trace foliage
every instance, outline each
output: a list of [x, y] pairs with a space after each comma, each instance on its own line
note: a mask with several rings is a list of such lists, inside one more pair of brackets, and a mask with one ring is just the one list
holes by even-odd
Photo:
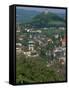
[[37, 83], [44, 82], [59, 81], [57, 80], [61, 81], [65, 79], [64, 78], [63, 74], [60, 75], [56, 73], [58, 72], [55, 71], [55, 68], [51, 67], [47, 67], [47, 59], [46, 58], [44, 59], [40, 57], [34, 57], [36, 58], [30, 57], [26, 57], [23, 55], [19, 55], [18, 57], [17, 55], [16, 62], [16, 82], [17, 84], [21, 83], [19, 84], [23, 83], [21, 84], [25, 83], [23, 84], [28, 83]]
[[43, 12], [41, 13], [40, 14], [33, 17], [31, 22], [32, 26], [37, 27], [55, 27], [64, 26], [65, 24], [64, 23], [64, 19], [53, 13], [49, 12], [47, 14]]

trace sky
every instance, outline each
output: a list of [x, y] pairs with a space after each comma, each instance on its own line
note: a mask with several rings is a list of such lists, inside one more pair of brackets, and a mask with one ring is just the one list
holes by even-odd
[[15, 8], [17, 9], [21, 9], [28, 10], [32, 10], [40, 12], [46, 11], [53, 12], [60, 13], [64, 14], [66, 11], [66, 9], [62, 9], [50, 8], [43, 8], [31, 7], [24, 7], [20, 6], [22, 7], [19, 6]]

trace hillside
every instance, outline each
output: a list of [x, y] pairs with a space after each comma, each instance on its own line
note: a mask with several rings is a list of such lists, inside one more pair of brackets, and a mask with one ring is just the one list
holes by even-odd
[[43, 12], [41, 13], [38, 15], [37, 15], [33, 18], [31, 23], [33, 27], [41, 27], [54, 26], [64, 26], [64, 19], [57, 15], [53, 13], [49, 12], [47, 14]]

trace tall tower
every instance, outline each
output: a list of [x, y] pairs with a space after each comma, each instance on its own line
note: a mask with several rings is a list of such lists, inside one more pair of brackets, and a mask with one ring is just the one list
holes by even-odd
[[17, 29], [16, 32], [20, 32], [20, 28], [18, 23], [17, 25]]
[[31, 40], [30, 39], [28, 43], [29, 51], [34, 51], [34, 42]]

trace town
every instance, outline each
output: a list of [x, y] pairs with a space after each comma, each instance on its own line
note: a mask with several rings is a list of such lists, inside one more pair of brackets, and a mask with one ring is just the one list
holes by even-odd
[[63, 9], [41, 8], [37, 8], [27, 7], [29, 8], [24, 7], [22, 8], [17, 8], [16, 11], [16, 82], [17, 84], [30, 83], [35, 83], [52, 82], [65, 81], [66, 79], [66, 54], [67, 50], [66, 49], [67, 45], [66, 47], [67, 43], [66, 26], [66, 11]]
[[54, 60], [59, 62], [60, 63], [64, 65], [66, 61], [66, 38], [65, 31], [66, 33], [65, 27], [57, 27], [59, 28], [53, 27], [49, 27], [51, 28], [46, 27], [38, 29], [32, 28], [25, 28], [24, 26], [22, 30], [19, 24], [17, 24], [16, 37], [16, 49], [17, 55], [21, 54], [22, 52], [23, 56], [24, 54], [26, 58], [29, 57], [35, 57], [33, 58], [38, 57], [42, 57], [47, 58], [48, 63], [50, 63], [54, 61]]

